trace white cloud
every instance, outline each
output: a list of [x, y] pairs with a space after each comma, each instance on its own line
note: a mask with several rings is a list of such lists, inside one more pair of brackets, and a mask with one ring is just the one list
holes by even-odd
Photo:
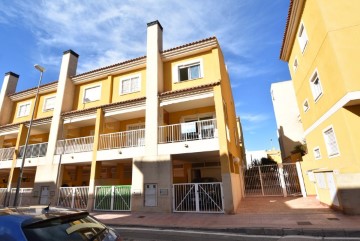
[[252, 123], [260, 123], [265, 121], [269, 119], [269, 116], [266, 114], [255, 114], [249, 113], [245, 113], [240, 115], [241, 121], [246, 121]]
[[[146, 50], [146, 23], [158, 19], [164, 27], [164, 49], [215, 35], [217, 36], [224, 51], [229, 53], [233, 56], [240, 56], [251, 59], [252, 51], [262, 51], [259, 42], [264, 36], [256, 33], [258, 25], [263, 24], [264, 19], [248, 10], [259, 1], [235, 1], [223, 0], [221, 5], [216, 1], [194, 1], [190, 0], [178, 1], [152, 0], [134, 1], [130, 0], [126, 1], [107, 0], [101, 1], [77, 1], [63, 0], [61, 1], [18, 1], [8, 5], [0, 4], [0, 17], [0, 23], [5, 21], [9, 24], [15, 19], [29, 28], [35, 35], [40, 52], [46, 52], [50, 62], [55, 64], [54, 59], [60, 57], [58, 52], [71, 49], [80, 54], [79, 70], [84, 71], [144, 55]], [[254, 66], [248, 63], [229, 63], [229, 71], [236, 76], [248, 77], [260, 74]]]

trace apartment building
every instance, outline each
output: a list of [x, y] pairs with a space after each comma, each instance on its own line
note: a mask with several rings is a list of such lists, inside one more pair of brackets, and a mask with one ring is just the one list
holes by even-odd
[[307, 153], [303, 158], [302, 166], [307, 193], [311, 195], [317, 195], [320, 201], [335, 208], [351, 214], [360, 213], [359, 203], [360, 199], [360, 154], [358, 150], [360, 145], [360, 83], [358, 79], [360, 75], [360, 69], [357, 65], [357, 59], [360, 53], [359, 37], [360, 27], [360, 17], [358, 13], [360, 9], [360, 2], [356, 0], [341, 1], [307, 0], [291, 0], [288, 15], [280, 56], [281, 60], [288, 62], [290, 72], [302, 123], [307, 146]]
[[14, 189], [19, 175], [31, 114], [34, 109], [34, 119], [26, 153], [20, 192], [20, 205], [53, 203], [59, 206], [92, 210], [115, 210], [162, 212], [211, 212], [232, 213], [236, 211], [243, 194], [240, 169], [243, 159], [241, 124], [236, 115], [229, 78], [222, 53], [217, 39], [212, 37], [163, 51], [163, 29], [158, 20], [147, 24], [147, 35], [146, 56], [140, 57], [80, 74], [76, 72], [79, 55], [71, 50], [64, 52], [58, 81], [43, 85], [39, 89], [39, 97], [35, 106], [36, 88], [15, 92], [19, 76], [11, 72], [5, 75], [0, 97], [0, 175], [2, 204], [12, 205]]
[[281, 157], [284, 162], [293, 162], [300, 161], [302, 156], [298, 149], [304, 145], [304, 136], [302, 124], [293, 86], [292, 81], [281, 81], [283, 82], [271, 83], [271, 92], [272, 100], [277, 127], [278, 139], [281, 152]]

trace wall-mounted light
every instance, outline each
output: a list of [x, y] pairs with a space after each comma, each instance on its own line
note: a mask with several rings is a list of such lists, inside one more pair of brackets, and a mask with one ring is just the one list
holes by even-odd
[[120, 150], [117, 152], [120, 154], [122, 154], [122, 151]]
[[188, 144], [185, 144], [185, 148], [188, 148]]
[[71, 156], [71, 159], [74, 159], [74, 156]]

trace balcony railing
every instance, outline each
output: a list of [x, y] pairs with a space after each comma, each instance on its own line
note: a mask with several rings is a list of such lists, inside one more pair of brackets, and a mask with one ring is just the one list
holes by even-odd
[[94, 136], [89, 136], [85, 137], [76, 138], [61, 140], [57, 141], [56, 155], [57, 154], [66, 154], [71, 153], [86, 152], [91, 151], [93, 150]]
[[217, 137], [216, 119], [209, 119], [211, 120], [196, 121], [164, 126], [160, 126], [158, 130], [159, 130], [159, 143], [169, 143], [186, 141], [193, 140], [211, 139]]
[[99, 150], [104, 150], [122, 148], [131, 147], [144, 146], [145, 144], [145, 129], [137, 129], [139, 130], [135, 130], [120, 132], [100, 135], [100, 137]]
[[[46, 155], [48, 143], [46, 142], [44, 143], [32, 144], [27, 146], [25, 157], [28, 158], [44, 157]], [[26, 146], [20, 146], [19, 150], [19, 154], [18, 158], [22, 158], [24, 153], [24, 147]]]
[[1, 148], [0, 151], [0, 161], [3, 161], [10, 160], [14, 157], [13, 156], [15, 149], [14, 147], [9, 147], [11, 148]]

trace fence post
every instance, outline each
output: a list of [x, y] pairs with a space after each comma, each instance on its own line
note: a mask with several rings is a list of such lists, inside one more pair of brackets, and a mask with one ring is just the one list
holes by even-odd
[[304, 183], [304, 179], [303, 179], [301, 167], [300, 162], [296, 162], [296, 168], [297, 172], [300, 185], [301, 192], [303, 197], [307, 197], [306, 191]]
[[279, 162], [278, 167], [280, 177], [280, 181], [284, 197], [287, 197], [287, 193], [285, 180], [284, 176], [283, 165], [284, 164], [280, 163]]
[[110, 210], [113, 210], [114, 200], [114, 198], [115, 186], [112, 186], [111, 189], [111, 201]]
[[75, 196], [75, 187], [72, 187], [72, 197], [71, 208], [74, 208]]
[[264, 196], [264, 190], [262, 176], [261, 169], [259, 165], [258, 167], [259, 175], [261, 187], [262, 192], [262, 196]]

